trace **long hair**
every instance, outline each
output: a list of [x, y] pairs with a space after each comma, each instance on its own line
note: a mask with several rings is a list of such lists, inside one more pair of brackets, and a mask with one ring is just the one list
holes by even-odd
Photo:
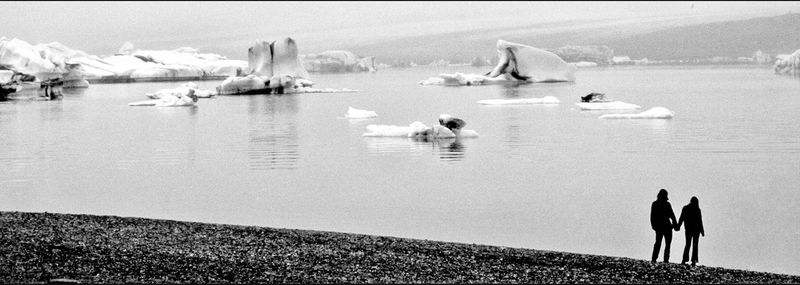
[[667, 201], [668, 199], [668, 195], [667, 190], [661, 188], [657, 195], [657, 200], [660, 201]]
[[699, 201], [697, 197], [695, 196], [693, 196], [690, 200], [690, 204], [689, 205], [693, 206], [691, 207], [699, 208]]

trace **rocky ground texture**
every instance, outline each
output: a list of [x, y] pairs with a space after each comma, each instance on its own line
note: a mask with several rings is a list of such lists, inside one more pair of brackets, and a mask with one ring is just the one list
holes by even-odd
[[13, 212], [0, 212], [0, 283], [36, 283], [64, 279], [85, 283], [397, 283], [800, 283], [800, 276], [795, 276], [701, 266], [689, 267], [678, 264], [653, 264], [646, 260], [536, 250], [341, 233], [240, 226], [109, 216]]

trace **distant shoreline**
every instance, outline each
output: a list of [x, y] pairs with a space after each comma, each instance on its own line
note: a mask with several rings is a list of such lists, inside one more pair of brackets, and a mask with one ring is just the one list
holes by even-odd
[[225, 282], [248, 283], [397, 283], [475, 283], [779, 283], [800, 283], [800, 276], [700, 266], [693, 268], [674, 263], [666, 264], [626, 258], [401, 238], [342, 233], [200, 223], [128, 217], [0, 211], [0, 283], [24, 283], [45, 282], [62, 279], [84, 283], [216, 283]]

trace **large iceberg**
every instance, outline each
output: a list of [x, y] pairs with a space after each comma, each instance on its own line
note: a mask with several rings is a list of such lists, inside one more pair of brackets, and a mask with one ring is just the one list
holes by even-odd
[[374, 57], [360, 57], [349, 51], [338, 50], [326, 51], [314, 54], [301, 55], [303, 66], [307, 71], [312, 72], [372, 72], [377, 71]]
[[[32, 89], [41, 89], [41, 93], [47, 93], [53, 90], [60, 94], [60, 87], [88, 87], [88, 82], [83, 79], [83, 74], [79, 64], [70, 60], [74, 56], [85, 56], [85, 53], [70, 49], [57, 42], [33, 45], [17, 38], [9, 39], [0, 36], [0, 69], [9, 71], [19, 75], [15, 78], [22, 78], [28, 76], [32, 77], [30, 82], [35, 82], [41, 86]], [[14, 83], [21, 88], [21, 82]], [[51, 94], [41, 94], [46, 96]]]
[[776, 61], [773, 66], [775, 73], [782, 74], [796, 74], [800, 73], [800, 48], [793, 53], [789, 55], [778, 55]]
[[497, 47], [498, 57], [499, 55], [498, 65], [487, 75], [490, 77], [496, 77], [500, 75], [506, 74], [518, 80], [534, 82], [555, 82], [574, 81], [575, 67], [567, 63], [556, 54], [538, 48], [502, 40], [498, 40]]
[[599, 117], [601, 119], [670, 119], [674, 117], [674, 112], [666, 108], [662, 107], [655, 107], [641, 113], [633, 114], [606, 114]]
[[418, 83], [422, 85], [480, 85], [510, 82], [570, 82], [575, 80], [574, 74], [578, 67], [566, 62], [554, 53], [541, 49], [525, 45], [502, 40], [498, 40], [497, 44], [498, 62], [494, 69], [485, 75], [465, 74], [440, 74], [441, 81], [431, 77]]
[[295, 93], [297, 88], [311, 86], [308, 73], [303, 67], [298, 55], [298, 49], [293, 39], [287, 37], [272, 42], [258, 41], [248, 49], [247, 74], [239, 74], [229, 77], [217, 87], [217, 93], [223, 95], [266, 93]]
[[187, 80], [219, 79], [240, 73], [242, 69], [247, 68], [247, 62], [239, 60], [229, 60], [219, 54], [199, 53], [197, 49], [184, 47], [173, 50], [136, 50], [131, 43], [125, 43], [117, 54], [103, 57], [88, 54], [82, 51], [72, 49], [56, 42], [33, 46], [19, 39], [0, 38], [0, 66], [5, 69], [34, 76], [41, 81], [56, 79], [63, 81], [63, 87], [88, 87], [89, 82], [175, 81]]

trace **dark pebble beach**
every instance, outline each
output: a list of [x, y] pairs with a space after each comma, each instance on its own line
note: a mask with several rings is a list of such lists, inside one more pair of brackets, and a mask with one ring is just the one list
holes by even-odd
[[0, 283], [275, 283], [800, 283], [800, 276], [702, 266], [693, 267], [676, 264], [652, 263], [647, 260], [538, 250], [343, 233], [201, 223], [128, 217], [0, 211]]

